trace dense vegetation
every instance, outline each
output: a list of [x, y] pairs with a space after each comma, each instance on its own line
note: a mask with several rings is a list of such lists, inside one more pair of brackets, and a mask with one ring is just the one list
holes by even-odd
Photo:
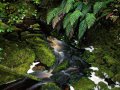
[[[51, 67], [55, 62], [55, 56], [52, 49], [46, 39], [47, 36], [51, 35], [63, 40], [71, 46], [73, 47], [82, 48], [92, 45], [96, 48], [92, 53], [86, 51], [81, 55], [84, 60], [93, 66], [98, 67], [100, 71], [96, 71], [96, 75], [102, 78], [105, 78], [104, 73], [107, 73], [110, 79], [115, 82], [117, 81], [120, 82], [120, 60], [119, 62], [120, 56], [120, 21], [119, 17], [120, 13], [120, 0], [0, 0], [0, 79], [0, 85], [24, 77], [28, 77], [32, 79], [40, 81], [38, 78], [31, 75], [26, 74], [26, 73], [33, 61], [37, 60], [42, 63], [40, 67], [34, 69], [40, 69], [38, 70], [43, 71]], [[74, 72], [71, 73], [71, 77], [69, 83], [77, 90], [88, 90], [93, 89], [96, 85], [86, 77], [90, 75], [90, 69], [84, 69], [85, 76], [83, 77], [79, 76]], [[56, 77], [52, 77], [53, 80], [58, 83], [51, 82], [42, 86], [40, 89], [43, 90], [60, 90], [61, 86], [59, 82], [63, 82], [63, 83], [67, 82], [67, 78], [61, 75], [59, 72], [69, 67], [70, 63], [66, 60], [56, 67], [53, 73], [57, 73]], [[98, 85], [104, 90], [109, 90], [105, 83], [100, 82]], [[119, 88], [112, 87], [112, 90], [119, 90]], [[76, 64], [79, 66], [82, 64], [78, 63]], [[61, 81], [62, 78], [65, 81]], [[77, 39], [77, 43], [75, 42]]]

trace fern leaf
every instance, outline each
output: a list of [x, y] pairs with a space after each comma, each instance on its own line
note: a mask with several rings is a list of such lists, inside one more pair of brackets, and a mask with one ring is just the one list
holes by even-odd
[[96, 2], [93, 7], [94, 14], [96, 14], [101, 10], [99, 9], [105, 8], [107, 4], [114, 1], [115, 0], [107, 0], [103, 2]]
[[76, 9], [76, 10], [80, 10], [81, 11], [83, 7], [83, 2], [79, 2], [79, 4]]
[[87, 4], [83, 4], [82, 12], [84, 16], [90, 11], [91, 7], [91, 5], [90, 4], [86, 5]]
[[81, 2], [75, 2], [73, 6], [74, 6], [74, 8], [78, 7], [79, 6]]
[[72, 31], [73, 28], [72, 27], [70, 24], [71, 23], [69, 23], [66, 28], [66, 35], [69, 36], [71, 31]]
[[59, 22], [63, 19], [64, 15], [62, 12], [61, 14], [56, 16], [53, 20], [52, 23], [53, 29], [57, 26]]
[[47, 14], [47, 24], [51, 24], [50, 23], [54, 17], [55, 17], [57, 12], [58, 12], [60, 8], [56, 8], [54, 9]]
[[96, 2], [93, 7], [93, 10], [94, 14], [98, 13], [101, 8], [105, 7], [105, 2]]
[[79, 30], [78, 35], [78, 39], [82, 39], [81, 38], [84, 34], [87, 28], [87, 24], [85, 18], [79, 25]]
[[65, 13], [68, 13], [73, 7], [73, 3], [76, 1], [72, 0], [67, 0], [67, 2], [64, 8]]
[[63, 28], [65, 29], [70, 21], [70, 18], [69, 20], [71, 13], [68, 13], [65, 17], [63, 23]]
[[64, 8], [67, 2], [66, 0], [62, 0], [62, 2], [60, 6], [60, 8]]
[[73, 26], [76, 21], [77, 21], [80, 16], [82, 16], [82, 14], [79, 10], [75, 10], [70, 16], [70, 22], [72, 26]]
[[87, 13], [86, 17], [86, 21], [88, 28], [89, 29], [94, 23], [96, 19], [94, 14], [92, 13]]

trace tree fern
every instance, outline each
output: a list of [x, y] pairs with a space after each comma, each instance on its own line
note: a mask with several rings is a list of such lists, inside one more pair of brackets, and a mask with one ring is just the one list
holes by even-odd
[[92, 13], [87, 13], [86, 17], [86, 21], [88, 29], [93, 25], [96, 19], [94, 14]]
[[71, 25], [75, 25], [74, 24], [78, 19], [81, 15], [82, 17], [82, 12], [81, 14], [80, 10], [75, 10], [70, 16], [70, 21]]
[[78, 39], [82, 39], [81, 38], [84, 34], [87, 28], [87, 24], [85, 18], [79, 25], [79, 30], [78, 35]]
[[56, 15], [56, 13], [60, 10], [59, 6], [58, 8], [55, 8], [47, 14], [47, 25], [48, 23], [49, 25], [52, 20]]
[[[53, 10], [49, 15], [48, 13], [47, 23], [50, 23], [52, 19], [53, 23], [52, 21], [53, 28], [54, 28], [59, 25], [60, 25], [59, 23], [62, 19], [63, 21], [63, 27], [66, 31], [66, 35], [70, 37], [73, 35], [74, 29], [75, 27], [76, 29], [76, 25], [77, 27], [79, 22], [78, 38], [79, 39], [83, 36], [86, 30], [86, 29], [90, 29], [91, 26], [95, 23], [96, 19], [96, 17], [97, 17], [98, 20], [97, 14], [102, 8], [106, 8], [106, 5], [112, 1], [114, 0], [105, 0], [93, 1], [89, 1], [86, 3], [85, 4], [83, 0], [63, 0], [61, 5], [57, 7], [60, 9], [55, 8], [57, 9]], [[58, 15], [62, 15], [63, 13], [63, 16], [62, 17]], [[102, 15], [101, 13], [101, 16], [98, 17], [101, 17]], [[96, 16], [95, 18], [95, 16], [96, 14]]]

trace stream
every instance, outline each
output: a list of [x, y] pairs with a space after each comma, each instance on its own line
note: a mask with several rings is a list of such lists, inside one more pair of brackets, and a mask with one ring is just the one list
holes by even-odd
[[[37, 77], [42, 79], [43, 80], [39, 82], [28, 78], [26, 77], [22, 79], [17, 80], [6, 84], [3, 84], [0, 88], [4, 90], [38, 90], [41, 86], [46, 84], [50, 82], [54, 82], [63, 90], [75, 90], [74, 88], [69, 82], [73, 73], [79, 77], [77, 78], [80, 78], [86, 76], [86, 73], [84, 73], [84, 69], [88, 68], [86, 69], [93, 70], [90, 73], [90, 75], [87, 75], [87, 78], [94, 82], [94, 84], [97, 86], [93, 88], [95, 89], [93, 90], [101, 90], [99, 86], [98, 85], [99, 82], [101, 82], [105, 83], [108, 87], [109, 89], [113, 88], [110, 86], [113, 85], [115, 87], [120, 87], [120, 83], [116, 82], [112, 82], [111, 84], [109, 84], [110, 82], [106, 80], [109, 79], [109, 75], [108, 77], [106, 73], [103, 74], [106, 76], [104, 79], [99, 77], [95, 75], [95, 71], [99, 71], [99, 68], [95, 67], [94, 67], [89, 64], [84, 60], [80, 57], [83, 52], [80, 51], [87, 50], [90, 52], [92, 52], [94, 49], [94, 47], [92, 46], [87, 47], [81, 50], [77, 50], [77, 49], [68, 45], [64, 42], [57, 39], [53, 37], [48, 37], [47, 39], [50, 45], [53, 50], [56, 57], [56, 61], [52, 67], [48, 68], [47, 69], [43, 71], [36, 70], [33, 68], [37, 68], [41, 66], [41, 63], [37, 61], [34, 61], [30, 67], [30, 69], [26, 72], [29, 74], [31, 74]], [[65, 61], [66, 59], [69, 63], [69, 67], [58, 72], [55, 72], [55, 69], [61, 64]], [[58, 78], [60, 79], [56, 79], [56, 77]]]

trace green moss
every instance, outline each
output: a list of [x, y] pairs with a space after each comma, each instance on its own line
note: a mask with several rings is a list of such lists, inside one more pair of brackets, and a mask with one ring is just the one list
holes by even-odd
[[113, 77], [113, 80], [116, 81], [120, 82], [120, 73], [119, 73], [117, 74]]
[[96, 29], [94, 28], [87, 32], [87, 34], [85, 38], [85, 42], [86, 42], [85, 44], [83, 40], [84, 45], [82, 46], [87, 46], [92, 45], [96, 48], [95, 49], [92, 53], [86, 53], [90, 55], [89, 56], [88, 58], [84, 57], [88, 60], [85, 60], [92, 64], [92, 66], [97, 66], [100, 70], [102, 72], [106, 72], [109, 76], [110, 77], [115, 79], [113, 80], [119, 80], [119, 75], [118, 75], [120, 68], [120, 61], [119, 63], [120, 57], [120, 46], [119, 44], [120, 40], [119, 42], [120, 34], [119, 36], [120, 31], [119, 28], [120, 28], [119, 24], [116, 24], [119, 23], [120, 23], [120, 20], [119, 20], [115, 22], [117, 23], [110, 28], [106, 28], [103, 26], [104, 27], [98, 26]]
[[105, 66], [101, 66], [99, 69], [100, 69], [100, 71], [107, 73], [107, 74], [109, 77], [113, 77], [114, 75], [114, 74], [110, 69]]
[[99, 82], [98, 85], [99, 85], [101, 90], [111, 90], [107, 88], [109, 87], [104, 83], [102, 82]]
[[114, 87], [116, 88], [112, 88], [111, 90], [120, 90], [120, 87]]
[[[17, 44], [16, 44], [13, 42], [9, 41], [8, 43], [7, 41], [3, 49], [4, 57], [2, 58], [4, 58], [1, 62], [0, 64], [5, 66], [17, 72], [25, 74], [29, 68], [31, 63], [35, 60], [35, 55], [33, 51], [34, 50], [32, 50], [28, 47], [27, 46], [25, 47], [26, 46], [21, 44], [22, 43]], [[17, 79], [19, 77], [9, 74], [9, 72], [1, 72], [0, 78], [1, 76], [2, 78], [0, 79], [0, 83], [6, 82]], [[24, 44], [24, 41], [23, 43]]]
[[0, 76], [1, 80], [0, 78], [0, 84], [3, 84], [7, 82], [15, 80], [19, 78], [21, 77], [13, 75], [8, 72], [4, 72], [3, 70], [2, 73], [0, 69]]
[[55, 57], [49, 48], [44, 46], [44, 45], [39, 47], [35, 47], [35, 51], [37, 59], [39, 59], [41, 63], [42, 63], [48, 66], [52, 66], [53, 65], [55, 61]]
[[1, 80], [0, 78], [0, 84], [3, 84], [8, 82], [11, 81], [21, 78], [27, 77], [32, 79], [35, 80], [39, 81], [42, 80], [38, 78], [29, 74], [24, 73], [16, 71], [15, 70], [0, 64], [0, 76]]
[[103, 59], [105, 60], [108, 66], [114, 65], [116, 62], [116, 60], [112, 57], [109, 55], [104, 55]]
[[47, 84], [42, 86], [40, 90], [62, 90], [54, 83], [49, 83]]
[[75, 89], [76, 90], [93, 90], [93, 89], [95, 86], [94, 82], [93, 82], [87, 78], [84, 77], [79, 80], [80, 81], [73, 82], [73, 86]]
[[103, 73], [99, 70], [100, 71], [96, 71], [95, 74], [95, 75], [101, 77], [99, 78], [104, 78], [104, 77]]
[[55, 68], [54, 72], [58, 72], [67, 68], [69, 64], [68, 61], [69, 60], [64, 60], [62, 63]]
[[40, 60], [40, 62], [48, 66], [48, 67], [53, 65], [55, 61], [55, 56], [52, 51], [51, 49], [46, 42], [39, 37], [34, 36], [34, 37], [28, 39], [27, 42], [28, 40], [30, 44], [34, 51], [36, 55], [36, 59]]

